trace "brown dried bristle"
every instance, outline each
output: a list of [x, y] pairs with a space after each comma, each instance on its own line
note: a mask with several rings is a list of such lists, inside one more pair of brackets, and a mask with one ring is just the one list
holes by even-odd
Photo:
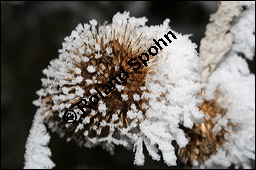
[[200, 106], [200, 110], [205, 114], [204, 122], [203, 123], [194, 125], [192, 129], [186, 128], [182, 125], [181, 127], [188, 136], [190, 139], [189, 143], [187, 144], [185, 148], [178, 148], [178, 156], [181, 162], [185, 164], [189, 164], [192, 165], [193, 161], [197, 161], [199, 164], [203, 162], [209, 158], [209, 157], [217, 152], [217, 148], [221, 146], [223, 144], [224, 138], [225, 133], [228, 133], [223, 129], [222, 129], [215, 135], [213, 135], [212, 130], [216, 123], [218, 123], [213, 120], [215, 118], [218, 113], [222, 116], [226, 115], [227, 109], [222, 108], [220, 104], [217, 103], [215, 99], [214, 99], [210, 101], [208, 101], [204, 100]]
[[[102, 127], [100, 123], [104, 120], [108, 123], [122, 123], [114, 131], [113, 136], [117, 139], [121, 138], [119, 129], [125, 128], [133, 121], [127, 117], [127, 111], [131, 109], [131, 104], [135, 104], [138, 110], [141, 110], [144, 115], [146, 110], [142, 108], [142, 104], [149, 102], [145, 99], [141, 99], [137, 101], [133, 100], [133, 95], [136, 93], [141, 96], [143, 92], [147, 92], [147, 90], [141, 90], [140, 88], [146, 86], [146, 76], [150, 69], [150, 62], [147, 68], [141, 62], [141, 68], [137, 71], [132, 70], [133, 67], [129, 66], [128, 61], [132, 58], [136, 58], [139, 62], [138, 56], [143, 52], [140, 47], [141, 36], [138, 37], [136, 41], [131, 41], [129, 25], [126, 28], [125, 34], [121, 37], [117, 38], [116, 35], [117, 30], [112, 32], [114, 38], [105, 46], [103, 42], [96, 33], [95, 38], [96, 42], [101, 45], [101, 50], [96, 53], [100, 53], [103, 57], [96, 59], [95, 56], [96, 52], [89, 55], [85, 53], [81, 54], [77, 51], [73, 51], [69, 52], [81, 57], [87, 56], [90, 60], [87, 62], [76, 63], [75, 66], [81, 69], [82, 73], [76, 76], [81, 75], [84, 79], [80, 84], [74, 86], [68, 85], [64, 86], [73, 89], [68, 93], [75, 93], [75, 87], [79, 86], [85, 91], [84, 94], [90, 94], [90, 90], [93, 88], [101, 89], [110, 80], [117, 77], [120, 72], [119, 67], [123, 67], [126, 72], [131, 73], [126, 81], [122, 82], [123, 89], [120, 93], [116, 88], [103, 98], [99, 98], [106, 104], [107, 110], [107, 114], [103, 117], [101, 113], [97, 110], [99, 104], [94, 105], [92, 109], [96, 111], [95, 115], [85, 114], [80, 113], [80, 119], [66, 128], [64, 120], [58, 116], [59, 112], [49, 110], [48, 121], [54, 122], [55, 129], [60, 132], [64, 133], [65, 137], [69, 138], [73, 138], [79, 141], [85, 141], [85, 137], [84, 132], [87, 131], [88, 133], [87, 137], [94, 138], [94, 137], [98, 138], [107, 137], [110, 132], [110, 127], [106, 126]], [[98, 83], [88, 84], [86, 83], [86, 79], [93, 79], [94, 74], [90, 74], [86, 69], [88, 65], [92, 65], [97, 71], [97, 78]], [[76, 131], [76, 127], [81, 123], [86, 116], [90, 116], [90, 122], [83, 127], [85, 128]], [[71, 109], [77, 109], [76, 105], [82, 98], [78, 99], [80, 100], [65, 101], [72, 104]], [[46, 97], [45, 102], [48, 106], [54, 105], [51, 101], [51, 97]], [[107, 46], [112, 48], [113, 56], [108, 56], [106, 50]], [[114, 122], [111, 118], [113, 114], [118, 114], [119, 119]], [[120, 94], [124, 94], [128, 95], [128, 101], [123, 101]], [[93, 47], [89, 44], [84, 44], [85, 50], [89, 48], [93, 50]], [[131, 129], [130, 132], [136, 132], [136, 129]], [[85, 98], [91, 97], [91, 95], [87, 96], [82, 97]], [[95, 132], [100, 129], [100, 133]], [[74, 74], [73, 70], [69, 71]]]

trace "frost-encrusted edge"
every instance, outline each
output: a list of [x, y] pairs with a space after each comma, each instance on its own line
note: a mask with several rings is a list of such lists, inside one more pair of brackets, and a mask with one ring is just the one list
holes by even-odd
[[25, 162], [24, 169], [51, 169], [55, 166], [54, 162], [50, 159], [51, 153], [50, 149], [47, 146], [50, 140], [50, 136], [44, 124], [44, 112], [42, 109], [38, 109], [34, 117], [33, 123], [28, 136], [25, 148], [26, 148], [25, 155]]

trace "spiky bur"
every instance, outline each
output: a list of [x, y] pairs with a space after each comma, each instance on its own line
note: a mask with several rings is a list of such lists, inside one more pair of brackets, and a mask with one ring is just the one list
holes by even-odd
[[[95, 20], [91, 20], [90, 24], [78, 25], [68, 38], [66, 37], [58, 59], [51, 61], [47, 69], [42, 71], [47, 77], [42, 79], [43, 88], [36, 93], [41, 97], [33, 103], [46, 110], [46, 121], [51, 129], [66, 137], [68, 141], [72, 139], [86, 147], [90, 147], [100, 144], [109, 151], [113, 151], [114, 144], [135, 149], [135, 164], [143, 166], [144, 160], [143, 147], [144, 143], [153, 160], [161, 160], [157, 150], [162, 151], [163, 159], [168, 165], [176, 165], [175, 151], [171, 141], [175, 140], [181, 147], [186, 145], [187, 140], [183, 131], [177, 127], [181, 123], [186, 127], [192, 128], [194, 122], [202, 120], [203, 115], [196, 106], [201, 101], [198, 93], [201, 87], [199, 81], [198, 68], [199, 64], [195, 44], [191, 43], [187, 35], [184, 36], [170, 29], [168, 19], [164, 21], [162, 25], [149, 27], [145, 25], [147, 19], [130, 17], [128, 11], [122, 14], [118, 13], [114, 16], [111, 24], [98, 25]], [[158, 41], [161, 37], [165, 43], [159, 42], [157, 55], [150, 56], [146, 67], [143, 62], [139, 62], [141, 66], [137, 71], [131, 70], [139, 66], [129, 67], [128, 62], [132, 57], [138, 61], [138, 56], [149, 49], [154, 43], [153, 39]], [[89, 101], [90, 96], [96, 95], [98, 89], [101, 93], [98, 104], [93, 98], [95, 104], [83, 114], [76, 104], [82, 99]], [[78, 114], [77, 121], [71, 124], [64, 122], [63, 115], [69, 108]], [[177, 38], [170, 41], [163, 36], [171, 30]], [[124, 81], [120, 80], [119, 74], [122, 78], [127, 77], [124, 72], [120, 73], [122, 69], [129, 73], [129, 77]]]
[[[124, 142], [123, 144], [128, 145], [122, 138], [124, 138], [123, 132], [129, 135], [138, 132], [137, 122], [145, 117], [145, 110], [142, 105], [148, 103], [147, 99], [141, 97], [143, 92], [147, 92], [146, 86], [146, 76], [152, 65], [150, 60], [147, 67], [142, 64], [139, 70], [134, 71], [132, 67], [128, 65], [128, 61], [133, 57], [138, 61], [138, 57], [144, 50], [140, 42], [143, 40], [142, 33], [136, 28], [140, 25], [124, 24], [123, 21], [117, 29], [111, 29], [111, 26], [105, 24], [97, 27], [97, 21], [91, 20], [91, 28], [87, 23], [84, 27], [86, 31], [82, 30], [82, 24], [78, 25], [76, 33], [80, 33], [80, 38], [76, 37], [79, 35], [72, 35], [76, 38], [73, 43], [80, 43], [80, 49], [73, 49], [72, 47], [61, 50], [60, 58], [64, 60], [61, 67], [59, 62], [56, 66], [61, 68], [63, 72], [53, 74], [64, 74], [65, 71], [67, 75], [63, 80], [63, 84], [57, 86], [54, 94], [45, 96], [42, 100], [43, 105], [45, 102], [45, 107], [49, 107], [47, 114], [47, 118], [49, 122], [53, 122], [52, 126], [56, 127], [63, 132], [68, 139], [73, 138], [81, 142], [85, 142], [86, 138], [104, 140], [110, 140], [114, 137], [113, 141], [117, 144]], [[83, 98], [89, 102], [89, 97], [94, 95], [101, 96], [100, 101], [92, 106], [86, 113], [81, 112], [76, 104]], [[63, 112], [66, 112], [68, 108], [76, 111], [79, 115], [78, 121], [71, 124], [66, 124], [62, 117]], [[138, 111], [138, 117], [128, 114], [132, 111]], [[51, 67], [49, 70], [44, 70], [44, 73], [49, 76]], [[123, 81], [117, 76], [121, 73], [122, 78], [127, 79]], [[69, 59], [73, 59], [72, 65], [67, 63]], [[122, 72], [120, 68], [130, 75], [129, 77]], [[102, 96], [99, 95], [96, 89], [99, 90]], [[87, 37], [82, 39], [85, 33]], [[42, 82], [50, 81], [45, 79]], [[55, 67], [52, 62], [52, 67]]]
[[[196, 165], [196, 166], [203, 163], [205, 161], [212, 155], [213, 155], [217, 152], [217, 148], [221, 147], [224, 141], [224, 135], [228, 132], [222, 128], [217, 134], [213, 133], [213, 129], [217, 122], [217, 117], [223, 117], [227, 113], [227, 109], [223, 108], [220, 103], [217, 103], [216, 99], [211, 99], [213, 100], [207, 101], [205, 98], [204, 100], [200, 106], [199, 105], [200, 110], [204, 113], [205, 117], [203, 123], [199, 124], [195, 124], [192, 129], [181, 127], [189, 138], [190, 140], [186, 147], [182, 148], [178, 148], [178, 149], [177, 153], [180, 161], [185, 164]], [[231, 126], [231, 124], [228, 125]]]

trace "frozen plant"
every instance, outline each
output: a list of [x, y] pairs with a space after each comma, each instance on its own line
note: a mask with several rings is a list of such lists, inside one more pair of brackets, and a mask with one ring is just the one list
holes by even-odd
[[252, 60], [255, 55], [255, 2], [247, 2], [242, 1], [238, 2], [221, 2], [220, 8], [225, 9], [229, 9], [229, 13], [226, 13], [226, 17], [232, 13], [238, 11], [239, 15], [235, 17], [229, 30], [233, 37], [232, 45], [229, 51], [224, 56], [222, 60], [220, 61], [205, 85], [205, 97], [208, 99], [212, 98], [216, 91], [219, 93], [218, 101], [222, 102], [222, 106], [228, 109], [227, 113], [222, 117], [218, 117], [215, 121], [217, 122], [213, 129], [213, 133], [216, 134], [222, 129], [226, 129], [225, 139], [223, 146], [219, 148], [217, 153], [209, 158], [201, 167], [212, 167], [218, 165], [224, 167], [228, 167], [233, 165], [237, 168], [250, 168], [250, 160], [255, 160], [255, 75], [251, 74], [246, 61], [245, 58]]
[[255, 160], [255, 75], [250, 73], [248, 66], [245, 58], [252, 60], [255, 53], [255, 2], [221, 2], [218, 10], [211, 18], [212, 23], [207, 24], [206, 37], [202, 39], [200, 49], [200, 72], [204, 86], [202, 90], [202, 94], [204, 101], [199, 108], [205, 113], [204, 123], [195, 125], [192, 129], [185, 129], [191, 139], [188, 145], [184, 148], [179, 148], [178, 155], [183, 163], [189, 163], [202, 168], [226, 168], [233, 165], [236, 168], [250, 168], [250, 160]]
[[[135, 164], [144, 165], [144, 155], [142, 149], [144, 144], [154, 160], [160, 160], [160, 150], [166, 165], [176, 165], [176, 154], [171, 141], [175, 141], [181, 147], [185, 147], [188, 141], [178, 124], [181, 124], [188, 128], [192, 127], [194, 122], [200, 122], [204, 116], [197, 107], [201, 100], [198, 94], [200, 90], [200, 77], [198, 73], [199, 61], [195, 44], [191, 43], [187, 35], [182, 35], [172, 30], [169, 26], [168, 18], [160, 26], [145, 26], [147, 19], [130, 17], [128, 12], [115, 14], [111, 24], [98, 25], [97, 20], [91, 20], [89, 24], [79, 24], [69, 37], [66, 37], [58, 59], [51, 60], [49, 67], [43, 71], [46, 77], [42, 79], [43, 88], [37, 92], [40, 98], [33, 103], [44, 111], [45, 119], [51, 129], [69, 140], [74, 140], [86, 147], [92, 147], [99, 144], [112, 153], [115, 145], [122, 145], [127, 148], [135, 150]], [[141, 65], [140, 69], [131, 73], [129, 78], [113, 91], [107, 93], [104, 85], [120, 72], [118, 68], [123, 67], [129, 74], [134, 67], [130, 67], [127, 62], [132, 58], [136, 58], [145, 51], [154, 44], [153, 38], [157, 41], [170, 31], [177, 37], [171, 43], [165, 44], [159, 41], [162, 48], [156, 56], [150, 56], [147, 67], [141, 63], [136, 63]], [[102, 93], [106, 93], [92, 109], [87, 114], [83, 114], [75, 104], [82, 99], [88, 99], [92, 95], [97, 93], [96, 89], [103, 89]], [[78, 115], [78, 120], [71, 124], [65, 122], [62, 117], [71, 106]]]
[[[26, 146], [25, 163], [25, 168], [52, 168], [55, 164], [49, 159], [50, 151], [46, 146], [49, 140], [49, 135], [42, 143], [39, 139], [31, 143], [31, 139], [38, 139], [40, 135], [47, 136], [43, 124], [43, 120], [47, 123], [49, 128], [68, 141], [73, 140], [82, 146], [91, 148], [99, 144], [113, 155], [115, 145], [121, 145], [128, 149], [132, 149], [135, 153], [134, 164], [143, 165], [145, 161], [143, 150], [144, 145], [153, 160], [159, 161], [161, 157], [168, 166], [175, 166], [178, 158], [184, 163], [202, 167], [228, 167], [232, 165], [248, 167], [250, 159], [255, 159], [255, 123], [254, 119], [255, 105], [255, 76], [250, 73], [246, 62], [240, 55], [242, 54], [249, 59], [253, 58], [255, 47], [255, 27], [248, 23], [255, 22], [255, 3], [231, 2], [221, 2], [219, 9], [211, 18], [212, 23], [207, 26], [206, 36], [201, 42], [199, 58], [195, 49], [196, 45], [189, 40], [189, 35], [182, 35], [169, 28], [169, 18], [160, 25], [154, 26], [145, 26], [147, 19], [144, 17], [140, 18], [130, 17], [128, 12], [118, 13], [114, 16], [111, 24], [98, 25], [97, 20], [92, 20], [87, 24], [79, 24], [70, 36], [66, 37], [58, 58], [51, 61], [48, 67], [42, 71], [46, 78], [42, 78], [42, 88], [36, 93], [40, 96], [34, 103], [38, 108]], [[102, 94], [101, 98], [94, 98], [92, 108], [81, 111], [76, 104], [83, 99], [89, 102], [90, 96], [97, 95], [99, 88]], [[129, 73], [129, 78], [113, 88], [112, 81], [120, 72], [121, 67]], [[147, 52], [149, 47], [154, 46], [158, 47], [158, 53], [147, 58], [147, 65], [139, 59], [141, 54]], [[68, 123], [63, 120], [63, 116], [71, 108], [77, 114], [77, 120], [72, 123]], [[171, 43], [165, 39], [164, 35], [170, 31], [177, 37], [170, 37]], [[128, 63], [133, 58], [137, 59], [133, 62], [133, 68]], [[245, 39], [245, 35], [250, 35], [249, 39]], [[41, 158], [46, 161], [40, 163]], [[39, 116], [41, 121], [36, 121]], [[38, 129], [38, 123], [42, 129]]]

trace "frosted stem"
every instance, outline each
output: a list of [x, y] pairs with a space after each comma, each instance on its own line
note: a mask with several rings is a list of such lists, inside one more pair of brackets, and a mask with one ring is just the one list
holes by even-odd
[[55, 165], [50, 158], [51, 154], [51, 152], [49, 148], [48, 149], [48, 144], [50, 140], [50, 136], [44, 124], [44, 120], [45, 116], [44, 117], [44, 112], [42, 109], [38, 109], [34, 117], [33, 123], [28, 137], [27, 140], [25, 148], [26, 148], [25, 155], [24, 169], [52, 169]]

